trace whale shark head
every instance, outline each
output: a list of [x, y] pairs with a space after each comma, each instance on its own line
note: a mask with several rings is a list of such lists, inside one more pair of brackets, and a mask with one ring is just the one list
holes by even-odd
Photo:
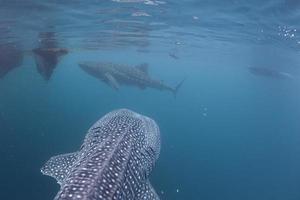
[[89, 71], [93, 69], [94, 68], [96, 67], [90, 64], [92, 63], [85, 62], [81, 62], [77, 64], [79, 65], [79, 66], [82, 70], [86, 71]]
[[109, 82], [108, 79], [107, 74], [114, 70], [113, 69], [110, 63], [92, 62], [79, 62], [78, 64], [81, 69], [87, 73], [97, 78], [98, 78], [103, 81], [108, 82]]
[[98, 65], [93, 64], [95, 63], [87, 62], [82, 62], [78, 63], [79, 67], [84, 71], [91, 75], [95, 76], [99, 76], [98, 75], [100, 71], [97, 66]]

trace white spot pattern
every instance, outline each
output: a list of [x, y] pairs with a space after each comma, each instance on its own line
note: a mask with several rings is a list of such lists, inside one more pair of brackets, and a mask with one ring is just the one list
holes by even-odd
[[148, 177], [159, 155], [160, 147], [160, 136], [159, 129], [156, 123], [151, 119], [126, 109], [121, 109], [109, 113], [102, 118], [91, 127], [86, 136], [83, 144], [78, 152], [71, 154], [66, 154], [53, 157], [48, 161], [42, 169], [42, 173], [56, 178], [61, 188], [54, 200], [138, 200], [142, 199], [149, 200], [159, 200], [159, 198], [149, 182]]

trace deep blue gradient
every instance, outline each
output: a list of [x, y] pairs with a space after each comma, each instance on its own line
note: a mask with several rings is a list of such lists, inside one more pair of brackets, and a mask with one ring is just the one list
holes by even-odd
[[[293, 0], [259, 1], [204, 1], [172, 1], [157, 5], [148, 5], [144, 2], [134, 3], [123, 3], [108, 1], [70, 1], [63, 3], [59, 1], [0, 1], [0, 44], [13, 43], [25, 53], [22, 65], [10, 71], [0, 81], [0, 199], [17, 200], [52, 200], [59, 188], [54, 179], [41, 175], [40, 168], [50, 157], [58, 154], [76, 151], [80, 146], [87, 130], [96, 120], [113, 109], [128, 108], [153, 118], [160, 125], [162, 140], [162, 149], [160, 157], [151, 177], [153, 184], [162, 200], [203, 200], [300, 200], [300, 68], [299, 3]], [[107, 85], [83, 72], [78, 66], [79, 61], [108, 61], [133, 65], [148, 62], [150, 76], [173, 86], [186, 77], [185, 83], [179, 91], [176, 100], [170, 92], [123, 86], [119, 91], [115, 91]], [[60, 46], [70, 49], [68, 55], [62, 57], [48, 82], [37, 72], [31, 50], [38, 45], [40, 32], [54, 32]], [[252, 73], [248, 67], [259, 67], [276, 73], [280, 76]], [[152, 16], [133, 17], [131, 13], [143, 11]]]

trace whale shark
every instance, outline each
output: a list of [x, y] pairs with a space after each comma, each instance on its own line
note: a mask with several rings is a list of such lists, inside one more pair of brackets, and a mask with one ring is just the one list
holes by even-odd
[[160, 153], [160, 133], [159, 128], [155, 121], [152, 119], [127, 109], [120, 109], [108, 113], [99, 120], [88, 130], [85, 138], [80, 150], [73, 153], [69, 153], [51, 157], [41, 169], [41, 173], [55, 178], [60, 185], [60, 189], [54, 200], [158, 200], [160, 199], [149, 181], [149, 176]]
[[68, 53], [68, 49], [59, 47], [59, 42], [57, 39], [57, 34], [54, 32], [40, 32], [38, 38], [39, 42], [39, 46], [36, 48], [32, 50], [33, 55], [35, 60], [38, 73], [47, 81], [50, 80], [54, 70], [59, 62], [62, 56], [66, 55]]
[[0, 44], [0, 79], [4, 77], [7, 73], [16, 68], [20, 66], [21, 66], [23, 59], [23, 53], [19, 48], [18, 50], [17, 45], [13, 44]]
[[290, 73], [281, 71], [278, 71], [274, 69], [259, 67], [249, 67], [248, 70], [253, 74], [258, 76], [262, 76], [277, 79], [293, 79], [294, 77]]
[[37, 70], [42, 76], [45, 80], [49, 80], [51, 77], [51, 76], [59, 61], [60, 57], [68, 53], [68, 50], [65, 48], [37, 48], [32, 50], [34, 54], [35, 62], [36, 60]]
[[80, 62], [79, 65], [82, 70], [95, 77], [110, 85], [113, 89], [119, 90], [121, 84], [128, 85], [133, 85], [139, 87], [140, 89], [144, 89], [148, 87], [161, 90], [166, 90], [172, 92], [175, 97], [178, 91], [184, 81], [183, 79], [175, 88], [166, 85], [161, 81], [155, 80], [150, 77], [148, 73], [148, 65], [144, 63], [136, 66], [130, 66], [122, 64], [118, 64], [109, 62]]

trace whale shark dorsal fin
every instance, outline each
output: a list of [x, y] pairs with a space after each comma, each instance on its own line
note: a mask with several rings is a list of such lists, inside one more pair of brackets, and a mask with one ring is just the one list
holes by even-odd
[[160, 200], [159, 196], [158, 195], [149, 181], [150, 180], [146, 181], [145, 186], [141, 189], [141, 193], [139, 195], [138, 193], [138, 198], [136, 199], [141, 200]]
[[137, 64], [136, 68], [145, 73], [148, 74], [148, 64], [147, 63], [143, 63], [138, 65]]
[[106, 78], [108, 82], [111, 87], [117, 90], [119, 90], [120, 87], [119, 84], [115, 78], [114, 76], [109, 73], [105, 73], [105, 78]]
[[45, 175], [47, 175], [56, 179], [57, 182], [61, 185], [64, 181], [67, 176], [68, 178], [69, 173], [71, 170], [73, 166], [76, 161], [78, 156], [78, 152], [73, 153], [63, 154], [57, 156], [51, 157], [41, 169], [41, 172]]

